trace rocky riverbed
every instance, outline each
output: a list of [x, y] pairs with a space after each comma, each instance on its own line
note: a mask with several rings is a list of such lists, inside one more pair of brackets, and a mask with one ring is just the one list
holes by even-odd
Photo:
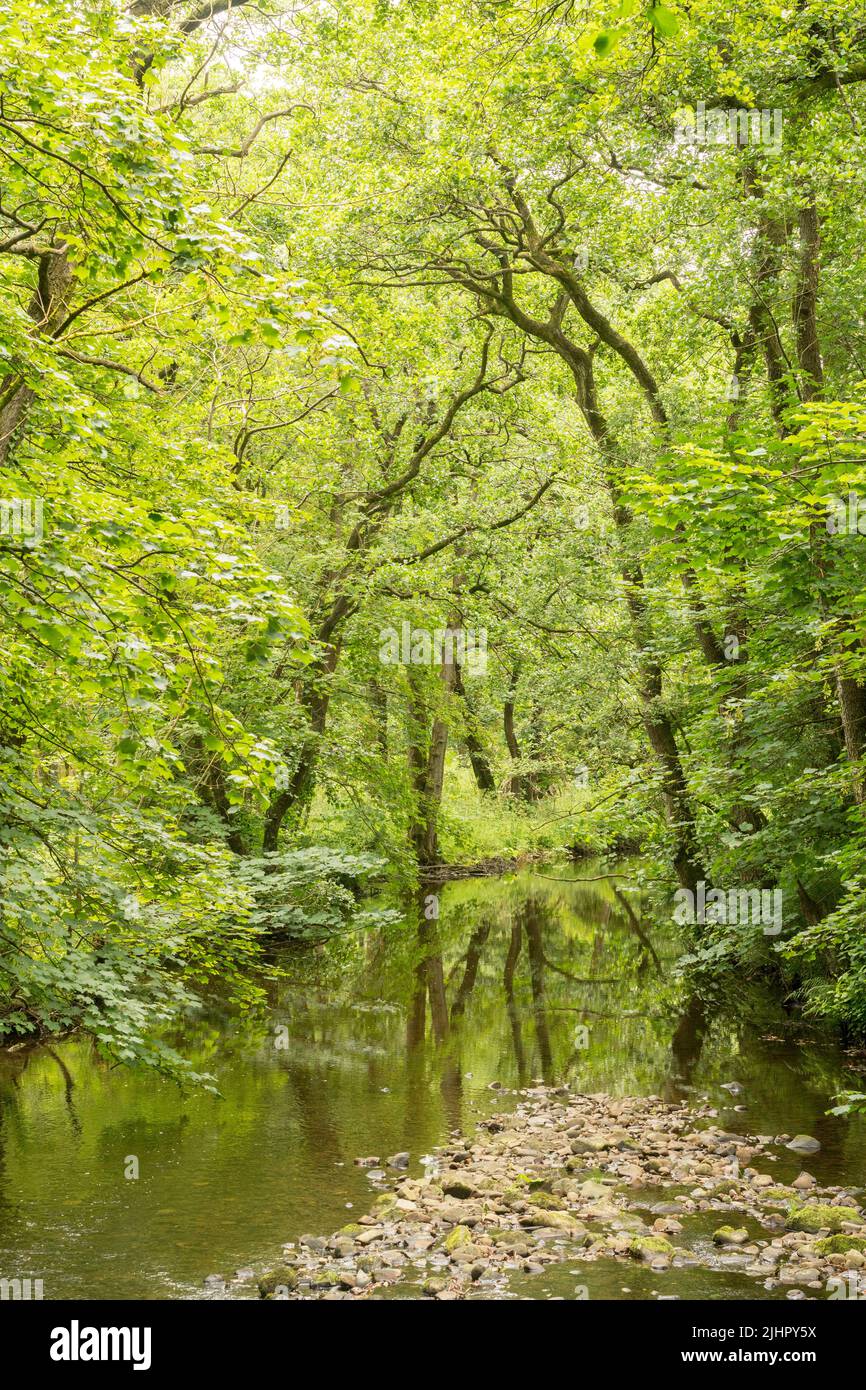
[[[365, 1214], [327, 1236], [311, 1235], [285, 1247], [282, 1264], [257, 1281], [260, 1297], [271, 1299], [348, 1299], [394, 1296], [446, 1299], [509, 1297], [509, 1281], [516, 1272], [533, 1273], [560, 1262], [637, 1261], [657, 1272], [695, 1265], [737, 1268], [766, 1289], [791, 1298], [862, 1297], [866, 1291], [866, 1228], [858, 1189], [822, 1186], [805, 1170], [789, 1185], [778, 1183], [772, 1171], [782, 1145], [807, 1157], [820, 1146], [808, 1136], [734, 1134], [717, 1127], [715, 1110], [667, 1104], [657, 1097], [623, 1098], [537, 1086], [520, 1093], [513, 1108], [484, 1121], [470, 1140], [456, 1137], [429, 1157], [421, 1177], [408, 1174], [408, 1154], [380, 1161], [388, 1184]], [[356, 1160], [366, 1165], [381, 1164], [377, 1155]]]

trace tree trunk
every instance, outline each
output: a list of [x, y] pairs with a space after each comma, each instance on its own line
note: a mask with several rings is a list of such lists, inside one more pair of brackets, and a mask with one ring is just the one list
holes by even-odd
[[[800, 253], [800, 272], [793, 307], [793, 314], [803, 398], [807, 401], [821, 399], [824, 384], [823, 367], [817, 323], [819, 276], [820, 229], [816, 204], [812, 201], [799, 211]], [[861, 683], [846, 673], [838, 656], [834, 664], [834, 679], [847, 757], [853, 766], [852, 789], [855, 801], [862, 805], [866, 797], [866, 789], [861, 765], [866, 734], [866, 690]], [[811, 530], [811, 550], [813, 567], [820, 581], [818, 603], [824, 617], [831, 620], [841, 650], [848, 646], [847, 637], [852, 624], [847, 613], [833, 618], [826, 596], [826, 580], [833, 572], [833, 562], [827, 548], [826, 536], [814, 525]]]
[[222, 766], [214, 754], [207, 754], [201, 739], [198, 735], [193, 741], [197, 758], [201, 765], [200, 793], [204, 802], [218, 814], [226, 829], [226, 842], [230, 850], [239, 857], [246, 854], [247, 848], [242, 834], [238, 826], [236, 817], [232, 815]]
[[800, 273], [794, 299], [793, 315], [796, 334], [797, 354], [801, 377], [801, 393], [805, 401], [819, 400], [823, 392], [824, 378], [817, 323], [820, 239], [820, 229], [816, 205], [813, 201], [799, 211], [800, 257]]
[[522, 924], [519, 918], [512, 923], [511, 935], [503, 973], [503, 984], [506, 1000], [506, 1004], [512, 1035], [519, 1086], [525, 1085], [528, 1075], [519, 1011], [516, 1003], [514, 987], [514, 976], [522, 945]]
[[[513, 690], [504, 702], [503, 709], [503, 726], [505, 739], [508, 750], [513, 762], [519, 763], [521, 755], [516, 735], [514, 722], [515, 704]], [[522, 775], [514, 773], [509, 780], [508, 789], [510, 794], [519, 797], [525, 797], [526, 792], [524, 779]]]
[[[662, 696], [662, 670], [657, 658], [651, 654], [653, 631], [646, 598], [642, 569], [639, 563], [624, 561], [620, 569], [626, 584], [626, 597], [637, 653], [637, 680], [641, 701], [641, 718], [652, 750], [661, 771], [661, 789], [667, 820], [673, 836], [673, 863], [680, 885], [695, 893], [699, 880], [707, 877], [700, 863], [694, 814], [672, 722], [664, 706]], [[614, 514], [618, 530], [624, 535], [630, 518], [611, 487], [614, 498]]]
[[388, 753], [388, 700], [387, 691], [374, 679], [369, 679], [368, 684], [368, 689], [371, 707], [376, 724], [376, 734], [378, 750], [383, 759], [387, 761]]
[[478, 722], [462, 678], [462, 674], [459, 662], [454, 662], [454, 692], [462, 699], [464, 714], [464, 742], [470, 761], [477, 786], [480, 792], [485, 793], [495, 791], [495, 780], [484, 748], [478, 733]]
[[[695, 818], [672, 724], [661, 699], [661, 670], [656, 658], [646, 655], [651, 651], [653, 635], [642, 570], [638, 561], [627, 558], [631, 513], [620, 501], [617, 480], [621, 454], [598, 402], [592, 354], [568, 337], [555, 317], [545, 323], [524, 313], [513, 299], [511, 275], [503, 276], [502, 309], [522, 331], [547, 343], [568, 366], [575, 384], [577, 403], [592, 438], [597, 447], [613, 509], [622, 558], [621, 569], [638, 658], [638, 681], [645, 731], [662, 772], [663, 799], [674, 842], [674, 864], [680, 885], [695, 892], [698, 880], [706, 877], [699, 860]], [[525, 226], [537, 268], [559, 281], [587, 324], [622, 357], [645, 392], [654, 421], [664, 426], [666, 417], [655, 380], [633, 350], [601, 315], [591, 310], [584, 291], [571, 275], [551, 261], [541, 247], [531, 217], [514, 182], [505, 181]]]
[[[438, 862], [438, 843], [437, 824], [443, 786], [448, 737], [448, 728], [444, 718], [438, 714], [433, 719], [429, 740], [426, 736], [428, 716], [422, 693], [417, 684], [412, 684], [412, 714], [417, 734], [410, 744], [409, 756], [417, 800], [416, 812], [410, 832], [410, 838], [419, 866], [427, 866]], [[441, 677], [446, 699], [454, 684], [454, 664], [446, 649], [441, 668]], [[424, 742], [417, 741], [423, 729]], [[410, 684], [413, 672], [410, 667]]]
[[853, 796], [858, 804], [863, 804], [866, 799], [866, 791], [861, 763], [864, 751], [864, 735], [866, 731], [866, 690], [857, 680], [843, 674], [837, 664], [835, 672], [835, 680], [846, 750], [849, 761], [854, 765], [852, 783]]
[[490, 934], [492, 922], [490, 917], [480, 923], [473, 931], [468, 944], [463, 975], [451, 1008], [451, 1026], [463, 1015], [476, 983], [483, 948]]
[[[36, 337], [52, 338], [65, 320], [72, 283], [72, 273], [65, 246], [60, 246], [55, 250], [43, 254], [39, 260], [37, 284], [27, 311], [34, 324]], [[0, 385], [0, 465], [5, 464], [13, 437], [36, 393], [15, 374], [6, 378]]]
[[325, 731], [330, 698], [330, 678], [336, 667], [339, 655], [339, 646], [328, 647], [327, 655], [315, 668], [311, 667], [305, 675], [299, 701], [308, 718], [308, 731], [296, 765], [287, 787], [273, 795], [265, 817], [262, 842], [263, 853], [274, 853], [278, 849], [280, 830], [290, 810], [295, 815], [311, 801], [315, 789], [316, 771], [322, 737]]
[[[763, 354], [769, 387], [771, 411], [779, 433], [783, 438], [788, 432], [784, 419], [785, 409], [791, 404], [787, 362], [776, 322], [765, 297], [765, 291], [780, 273], [779, 249], [784, 240], [784, 228], [763, 209], [756, 220], [756, 262], [754, 274], [756, 297], [749, 310], [750, 329], [756, 346]], [[764, 189], [756, 169], [749, 165], [745, 170], [744, 184], [746, 195], [759, 200], [764, 198]]]
[[553, 1059], [546, 1011], [544, 969], [544, 953], [542, 929], [543, 918], [537, 900], [529, 898], [523, 908], [523, 923], [526, 936], [530, 967], [530, 978], [535, 1028], [539, 1049], [542, 1076], [546, 1084], [553, 1082]]

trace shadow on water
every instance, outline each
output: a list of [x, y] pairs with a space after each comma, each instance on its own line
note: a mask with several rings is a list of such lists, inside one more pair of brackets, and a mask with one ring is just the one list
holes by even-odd
[[[180, 1091], [155, 1077], [108, 1067], [84, 1038], [0, 1056], [0, 1277], [42, 1277], [47, 1297], [181, 1297], [196, 1294], [205, 1275], [274, 1261], [284, 1240], [333, 1229], [370, 1205], [379, 1179], [354, 1159], [410, 1151], [413, 1167], [453, 1130], [469, 1130], [483, 1113], [513, 1104], [512, 1090], [538, 1080], [585, 1090], [709, 1100], [724, 1128], [764, 1134], [812, 1132], [823, 1146], [808, 1166], [821, 1181], [864, 1182], [865, 1122], [826, 1116], [832, 1096], [842, 1088], [863, 1088], [863, 1079], [831, 1043], [808, 1037], [769, 1001], [744, 992], [731, 1009], [707, 1015], [698, 1001], [679, 997], [673, 968], [681, 947], [672, 924], [647, 922], [619, 883], [585, 865], [573, 870], [454, 882], [405, 902], [402, 922], [343, 938], [315, 951], [276, 953], [287, 977], [267, 985], [268, 1009], [259, 1019], [240, 1021], [216, 1002], [172, 1039], [200, 1069], [217, 1075], [222, 1097]], [[775, 1149], [780, 1181], [800, 1171], [795, 1155]], [[722, 1086], [734, 1080], [744, 1089], [735, 1098]], [[138, 1159], [138, 1179], [128, 1178], [130, 1157]]]

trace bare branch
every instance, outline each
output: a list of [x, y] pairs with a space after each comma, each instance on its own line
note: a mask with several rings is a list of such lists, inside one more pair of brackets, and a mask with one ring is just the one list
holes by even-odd
[[77, 353], [67, 348], [60, 348], [56, 351], [61, 355], [83, 365], [102, 368], [132, 377], [148, 390], [158, 394], [162, 388], [134, 367], [116, 361], [102, 356], [94, 357]]
[[198, 146], [196, 152], [200, 154], [241, 159], [245, 157], [265, 125], [282, 117], [290, 116], [296, 110], [303, 109], [312, 112], [312, 107], [305, 103], [298, 103], [288, 108], [279, 110], [262, 116], [253, 129], [240, 146], [234, 149], [215, 146]]

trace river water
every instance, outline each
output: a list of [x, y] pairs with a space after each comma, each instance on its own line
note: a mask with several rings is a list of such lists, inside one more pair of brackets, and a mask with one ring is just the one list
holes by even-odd
[[[243, 1022], [216, 1002], [189, 1020], [173, 1040], [200, 1070], [215, 1074], [221, 1094], [187, 1093], [157, 1077], [106, 1066], [85, 1038], [0, 1054], [0, 1278], [42, 1278], [45, 1298], [178, 1298], [202, 1296], [205, 1276], [277, 1263], [283, 1241], [328, 1232], [365, 1211], [382, 1181], [354, 1158], [410, 1151], [412, 1172], [451, 1131], [470, 1132], [480, 1115], [509, 1106], [511, 1089], [537, 1079], [597, 1091], [711, 1101], [725, 1129], [767, 1135], [806, 1133], [819, 1138], [822, 1150], [805, 1164], [820, 1181], [866, 1185], [866, 1121], [826, 1115], [840, 1089], [866, 1089], [866, 1058], [847, 1056], [752, 987], [719, 1004], [706, 1025], [675, 983], [674, 966], [683, 946], [672, 923], [640, 922], [622, 907], [623, 884], [589, 862], [573, 869], [549, 866], [505, 878], [456, 881], [439, 888], [439, 919], [428, 919], [422, 902], [407, 904], [403, 920], [300, 953], [288, 948], [275, 954], [286, 978], [270, 985], [267, 1015]], [[758, 1283], [721, 1268], [669, 1271], [667, 1289], [685, 1297], [766, 1297]], [[592, 1295], [629, 1299], [658, 1293], [659, 1276], [604, 1260], [591, 1267]], [[577, 1277], [571, 1267], [516, 1281], [516, 1292], [533, 1297], [569, 1296]], [[804, 1164], [779, 1147], [778, 1180], [790, 1180]]]

